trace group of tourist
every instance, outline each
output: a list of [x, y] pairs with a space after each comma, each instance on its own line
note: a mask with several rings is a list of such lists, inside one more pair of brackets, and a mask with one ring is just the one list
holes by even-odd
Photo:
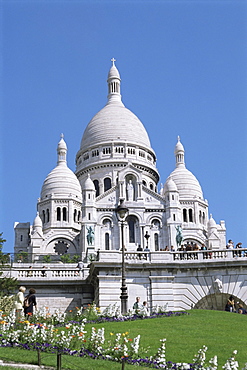
[[149, 309], [147, 303], [147, 301], [143, 301], [143, 303], [140, 302], [140, 297], [136, 297], [136, 300], [134, 304], [133, 305], [133, 310], [135, 310], [135, 313], [139, 314], [143, 314], [145, 316], [149, 316]]
[[225, 307], [225, 311], [238, 313], [241, 314], [247, 314], [246, 308], [245, 310], [242, 303], [237, 302], [236, 305], [233, 297], [232, 294], [228, 299], [226, 304]]
[[23, 315], [24, 312], [25, 316], [34, 314], [33, 313], [34, 307], [37, 308], [36, 298], [35, 293], [36, 293], [35, 289], [31, 288], [29, 289], [29, 293], [25, 298], [24, 294], [26, 290], [25, 286], [20, 286], [19, 289], [18, 293], [16, 294], [14, 303], [14, 307], [16, 311], [16, 315], [19, 317]]
[[236, 257], [241, 257], [241, 256], [243, 257], [247, 255], [247, 252], [243, 250], [242, 251], [240, 250], [244, 247], [242, 247], [242, 243], [240, 242], [235, 245], [237, 246], [234, 246], [234, 244], [232, 240], [230, 240], [232, 239], [228, 240], [228, 242], [226, 246], [227, 249], [234, 249], [233, 256]]

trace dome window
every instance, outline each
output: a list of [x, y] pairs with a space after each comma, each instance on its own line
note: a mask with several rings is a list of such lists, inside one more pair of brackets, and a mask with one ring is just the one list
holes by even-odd
[[110, 147], [107, 147], [103, 148], [103, 154], [111, 154], [111, 148]]
[[128, 148], [128, 154], [135, 155], [135, 149], [133, 148]]
[[63, 207], [62, 211], [63, 215], [63, 221], [67, 221], [67, 211], [66, 207]]
[[59, 207], [57, 207], [57, 221], [61, 221], [61, 208]]
[[193, 210], [191, 209], [189, 209], [189, 222], [193, 222]]
[[145, 153], [143, 151], [139, 151], [139, 156], [145, 158]]
[[151, 182], [150, 186], [150, 190], [153, 190], [154, 188], [153, 184]]
[[105, 178], [104, 181], [104, 192], [105, 192], [110, 189], [111, 189], [111, 179], [109, 178]]
[[147, 186], [147, 184], [145, 180], [143, 180], [142, 183], [144, 186]]
[[187, 210], [185, 209], [183, 209], [183, 222], [188, 222], [187, 214]]
[[42, 213], [42, 219], [44, 225], [45, 222], [45, 210], [43, 210]]
[[124, 148], [122, 147], [116, 147], [115, 150], [116, 153], [121, 153], [119, 154], [124, 153]]
[[95, 150], [93, 150], [92, 153], [92, 157], [100, 156], [99, 155], [99, 150], [97, 149]]
[[47, 222], [51, 221], [50, 220], [50, 213], [48, 208], [46, 211]]
[[74, 222], [78, 221], [77, 220], [77, 210], [75, 208], [74, 213]]
[[96, 197], [99, 196], [99, 181], [97, 180], [93, 180], [94, 185], [96, 192]]
[[78, 211], [78, 216], [77, 221], [79, 222], [80, 221], [81, 213], [82, 212]]

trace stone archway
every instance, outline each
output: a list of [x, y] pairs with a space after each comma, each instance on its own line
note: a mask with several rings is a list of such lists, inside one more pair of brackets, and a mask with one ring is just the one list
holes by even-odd
[[[225, 306], [229, 297], [232, 294], [226, 293], [214, 293], [206, 296], [201, 299], [197, 302], [193, 308], [196, 309], [202, 309], [219, 310], [223, 311], [225, 310]], [[239, 304], [242, 304], [245, 309], [247, 308], [246, 304], [240, 299], [236, 296], [232, 295], [234, 299], [236, 308], [238, 308]]]

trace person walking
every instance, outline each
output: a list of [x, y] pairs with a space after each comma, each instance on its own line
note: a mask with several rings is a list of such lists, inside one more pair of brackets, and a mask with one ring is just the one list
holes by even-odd
[[14, 303], [14, 307], [16, 312], [16, 316], [18, 317], [22, 316], [23, 312], [24, 294], [26, 290], [27, 289], [23, 286], [20, 286], [19, 288], [19, 292], [16, 294]]
[[24, 302], [24, 311], [25, 315], [33, 315], [34, 308], [34, 306], [36, 310], [37, 308], [37, 306], [35, 293], [36, 293], [35, 289], [31, 288], [30, 290], [29, 288], [29, 294], [25, 297]]

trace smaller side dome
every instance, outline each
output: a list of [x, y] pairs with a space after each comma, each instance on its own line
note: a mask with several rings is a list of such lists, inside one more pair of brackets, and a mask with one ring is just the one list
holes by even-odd
[[185, 151], [183, 146], [180, 141], [180, 137], [178, 137], [178, 141], [175, 147], [176, 168], [170, 175], [167, 179], [172, 178], [176, 186], [179, 193], [180, 199], [194, 199], [196, 198], [203, 199], [203, 194], [202, 189], [196, 177], [186, 168], [185, 164], [184, 155]]
[[33, 223], [33, 227], [36, 228], [41, 227], [42, 229], [43, 224], [42, 226], [42, 221], [39, 215], [39, 212], [37, 212], [36, 216]]
[[78, 199], [80, 203], [82, 200], [81, 189], [79, 181], [74, 173], [67, 166], [66, 153], [67, 155], [67, 147], [65, 142], [62, 136], [57, 148], [57, 153], [58, 157], [57, 161], [57, 165], [47, 176], [43, 184], [41, 192], [41, 201], [51, 196], [58, 198], [64, 197], [69, 198], [73, 197]]
[[208, 222], [208, 230], [218, 229], [217, 228], [217, 226], [215, 220], [213, 219], [212, 214], [210, 214], [210, 218]]
[[33, 223], [32, 233], [30, 234], [34, 234], [35, 232], [39, 233], [40, 236], [44, 235], [43, 234], [43, 226], [42, 221], [39, 215], [39, 212], [37, 212], [36, 216]]
[[175, 183], [171, 177], [169, 177], [166, 182], [164, 188], [163, 193], [165, 196], [165, 193], [173, 191], [178, 191], [177, 187]]
[[84, 190], [95, 190], [95, 187], [93, 182], [90, 176], [90, 174], [88, 174], [88, 176], [84, 183], [83, 191]]

